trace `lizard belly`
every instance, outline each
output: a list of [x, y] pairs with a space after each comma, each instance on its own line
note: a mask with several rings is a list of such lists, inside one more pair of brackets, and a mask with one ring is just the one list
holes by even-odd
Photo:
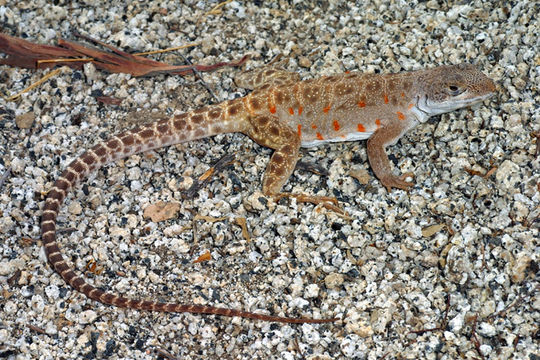
[[372, 136], [373, 132], [351, 132], [346, 135], [329, 138], [325, 138], [321, 140], [316, 138], [303, 138], [301, 144], [302, 147], [312, 147], [321, 145], [326, 143], [337, 142], [351, 141], [366, 140]]

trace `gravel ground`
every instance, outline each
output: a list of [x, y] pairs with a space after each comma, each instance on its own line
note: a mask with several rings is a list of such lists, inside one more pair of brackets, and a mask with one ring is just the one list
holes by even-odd
[[[231, 79], [242, 70], [229, 68], [201, 75], [214, 97], [196, 77], [163, 76], [133, 78], [124, 74], [108, 74], [87, 66], [82, 72], [68, 69], [15, 101], [0, 100], [0, 287], [0, 358], [15, 359], [339, 359], [539, 359], [540, 304], [538, 274], [540, 194], [537, 139], [530, 134], [539, 132], [539, 3], [534, 1], [366, 1], [232, 1], [210, 14], [216, 1], [136, 2], [126, 6], [119, 0], [74, 2], [15, 2], [0, 0], [1, 32], [52, 45], [61, 37], [73, 40], [72, 31], [77, 30], [128, 51], [148, 51], [197, 42], [201, 45], [155, 58], [170, 63], [183, 64], [182, 54], [195, 63], [209, 64], [252, 55], [248, 68], [260, 67], [280, 53], [289, 58], [287, 68], [307, 78], [353, 70], [372, 72], [392, 72], [471, 61], [500, 84], [499, 94], [482, 105], [433, 118], [404, 137], [389, 151], [399, 172], [414, 172], [416, 185], [408, 192], [397, 190], [388, 193], [374, 177], [367, 163], [365, 142], [338, 144], [302, 151], [302, 156], [329, 169], [328, 177], [297, 170], [284, 190], [337, 197], [351, 219], [317, 207], [283, 199], [276, 204], [265, 200], [260, 192], [261, 177], [271, 152], [239, 134], [227, 134], [132, 157], [105, 168], [72, 193], [60, 215], [59, 226], [67, 230], [58, 239], [68, 259], [96, 285], [131, 297], [218, 305], [285, 316], [340, 317], [342, 322], [320, 325], [288, 325], [215, 316], [153, 313], [120, 309], [91, 301], [73, 290], [48, 266], [40, 242], [39, 220], [45, 194], [65, 166], [88, 146], [126, 127], [246, 94]], [[48, 73], [1, 66], [0, 89], [3, 95], [14, 94]], [[217, 160], [227, 154], [236, 154], [236, 163], [216, 175], [193, 199], [183, 200], [184, 191]], [[175, 219], [157, 223], [143, 217], [143, 209], [160, 201], [181, 201], [181, 211]], [[99, 95], [121, 98], [121, 105], [104, 105], [96, 100]], [[246, 239], [234, 219], [246, 218], [251, 240]], [[213, 255], [211, 261], [193, 262], [207, 250]], [[194, 221], [194, 214], [223, 219]]]

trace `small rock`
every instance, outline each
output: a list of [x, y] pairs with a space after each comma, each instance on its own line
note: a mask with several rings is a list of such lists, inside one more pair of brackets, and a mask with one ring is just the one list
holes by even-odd
[[492, 352], [492, 348], [491, 346], [486, 344], [482, 344], [480, 347], [480, 351], [483, 356], [487, 356], [488, 355]]
[[4, 344], [6, 343], [8, 338], [9, 338], [9, 331], [6, 329], [0, 329], [0, 343]]
[[15, 120], [16, 126], [20, 129], [27, 129], [31, 127], [35, 119], [35, 115], [32, 111], [27, 113], [16, 116]]
[[483, 336], [488, 337], [492, 337], [496, 335], [496, 328], [492, 325], [488, 323], [482, 322], [484, 323], [479, 324], [478, 328], [478, 332]]
[[517, 183], [522, 181], [521, 177], [519, 176], [520, 168], [517, 164], [509, 160], [505, 160], [498, 168], [496, 174], [496, 179], [499, 184], [500, 185], [507, 190], [512, 190], [512, 192], [515, 192]]
[[335, 289], [343, 284], [344, 280], [344, 278], [342, 274], [336, 273], [332, 273], [325, 277], [325, 285], [330, 289]]
[[52, 300], [57, 300], [59, 297], [59, 290], [58, 286], [54, 285], [49, 285], [45, 288], [45, 292], [48, 297]]
[[513, 267], [512, 266], [511, 281], [518, 284], [523, 282], [527, 274], [527, 270], [532, 260], [530, 256], [524, 253], [519, 254]]
[[257, 50], [260, 50], [264, 48], [262, 47], [264, 47], [266, 43], [264, 39], [260, 38], [255, 41], [255, 45], [254, 45]]
[[95, 311], [91, 310], [86, 310], [79, 314], [79, 323], [82, 324], [88, 324], [94, 322], [97, 317], [97, 313]]
[[300, 57], [298, 62], [300, 66], [306, 68], [310, 68], [312, 64], [312, 62], [306, 57]]
[[245, 206], [246, 210], [255, 212], [260, 211], [262, 211], [266, 209], [267, 200], [265, 196], [260, 192], [257, 191], [251, 195], [246, 198], [243, 202], [244, 206]]
[[6, 276], [12, 274], [16, 270], [14, 265], [12, 261], [4, 261], [0, 262], [0, 276]]
[[307, 298], [315, 298], [318, 296], [319, 292], [319, 286], [316, 284], [309, 284], [305, 289], [304, 296]]
[[448, 322], [449, 329], [455, 334], [459, 333], [462, 328], [463, 328], [464, 322], [464, 313], [460, 313], [457, 315], [452, 319]]
[[81, 214], [82, 212], [82, 208], [79, 202], [77, 201], [72, 201], [68, 206], [68, 210], [70, 214], [77, 215]]

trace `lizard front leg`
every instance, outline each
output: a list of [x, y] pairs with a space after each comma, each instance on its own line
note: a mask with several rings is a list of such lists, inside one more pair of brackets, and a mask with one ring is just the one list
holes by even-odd
[[397, 188], [407, 190], [415, 184], [405, 181], [405, 178], [413, 175], [409, 173], [399, 176], [394, 175], [387, 154], [385, 150], [386, 146], [395, 144], [403, 134], [413, 126], [410, 122], [403, 120], [396, 120], [378, 129], [369, 139], [367, 143], [367, 149], [368, 159], [373, 170], [376, 176], [387, 189], [389, 193], [392, 188]]

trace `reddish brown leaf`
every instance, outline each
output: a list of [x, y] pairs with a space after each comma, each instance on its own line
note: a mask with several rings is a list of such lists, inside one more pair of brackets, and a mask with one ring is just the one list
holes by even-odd
[[[0, 64], [4, 64], [19, 67], [30, 68], [35, 69], [37, 66], [37, 60], [59, 58], [69, 58], [75, 55], [72, 51], [55, 46], [36, 44], [25, 40], [0, 33], [0, 52], [10, 55], [4, 59], [0, 59]], [[51, 67], [58, 64], [48, 64], [43, 67]], [[69, 66], [75, 66], [78, 64], [74, 63]], [[77, 65], [82, 67], [82, 62]]]
[[[4, 34], [0, 34], [0, 51], [9, 55], [6, 59], [0, 59], [0, 64], [29, 68], [33, 69], [66, 65], [72, 68], [81, 69], [83, 64], [90, 61], [99, 69], [114, 73], [128, 73], [134, 76], [152, 75], [162, 73], [183, 75], [196, 71], [211, 71], [226, 66], [239, 66], [247, 60], [248, 55], [235, 62], [222, 62], [211, 65], [171, 65], [139, 56], [129, 54], [102, 42], [83, 35], [75, 34], [76, 36], [95, 43], [107, 48], [109, 52], [95, 49], [73, 42], [60, 39], [57, 46], [35, 44], [31, 42]], [[39, 60], [58, 60], [54, 62], [38, 63]], [[82, 57], [87, 59], [79, 59]]]

